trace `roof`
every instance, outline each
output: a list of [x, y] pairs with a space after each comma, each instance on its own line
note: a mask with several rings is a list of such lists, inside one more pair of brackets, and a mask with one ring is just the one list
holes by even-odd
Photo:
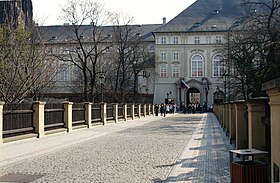
[[246, 5], [240, 6], [241, 0], [198, 0], [183, 11], [170, 21], [154, 31], [155, 32], [184, 32], [207, 31], [225, 31], [241, 18], [246, 16], [246, 14], [250, 13], [250, 9], [253, 6]]
[[[54, 25], [52, 26], [40, 26], [38, 27], [39, 31], [43, 37], [44, 40], [49, 41], [60, 43], [67, 42], [73, 39], [75, 35], [74, 32], [73, 25]], [[142, 38], [146, 41], [153, 41], [154, 39], [152, 32], [153, 31], [160, 26], [162, 25], [160, 24], [146, 24], [142, 25], [128, 25], [136, 27], [134, 32], [138, 35], [142, 36]], [[82, 25], [79, 31], [85, 41], [87, 41], [85, 40], [91, 41], [93, 25]], [[98, 29], [102, 29], [102, 32], [103, 36], [108, 36], [113, 34], [113, 30], [114, 26], [100, 26], [102, 27], [98, 27]]]

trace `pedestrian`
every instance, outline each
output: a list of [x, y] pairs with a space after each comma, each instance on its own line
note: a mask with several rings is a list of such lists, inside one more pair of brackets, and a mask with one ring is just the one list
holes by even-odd
[[160, 107], [160, 111], [162, 117], [163, 115], [163, 102]]
[[163, 104], [163, 114], [165, 118], [166, 116], [166, 112], [167, 108], [166, 104]]

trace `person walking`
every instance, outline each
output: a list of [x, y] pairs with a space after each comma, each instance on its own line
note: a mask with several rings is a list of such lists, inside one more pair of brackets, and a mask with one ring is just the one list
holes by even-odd
[[166, 104], [163, 104], [163, 114], [165, 118], [166, 116], [167, 108]]

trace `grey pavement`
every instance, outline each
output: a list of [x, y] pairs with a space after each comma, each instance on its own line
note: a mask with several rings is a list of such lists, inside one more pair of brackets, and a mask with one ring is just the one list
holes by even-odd
[[228, 150], [232, 148], [220, 126], [215, 116], [211, 113], [203, 114], [173, 114], [166, 117], [157, 116], [151, 116], [135, 120], [111, 124], [104, 126], [97, 126], [90, 129], [77, 130], [70, 133], [50, 135], [39, 139], [32, 139], [8, 143], [0, 145], [0, 182], [73, 182], [107, 182], [105, 183], [145, 182], [230, 182], [229, 167], [229, 155]]

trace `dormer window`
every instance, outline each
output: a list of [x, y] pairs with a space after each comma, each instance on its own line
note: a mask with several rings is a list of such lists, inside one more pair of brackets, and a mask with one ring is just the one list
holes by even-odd
[[50, 40], [57, 40], [57, 37], [56, 36], [52, 36]]
[[211, 29], [216, 29], [217, 27], [217, 25], [213, 24], [215, 25], [212, 25]]
[[199, 22], [197, 22], [193, 25], [196, 27], [200, 27], [201, 25], [201, 23]]
[[217, 14], [220, 12], [217, 10], [212, 10], [212, 14], [216, 15]]
[[256, 9], [252, 8], [251, 10], [250, 8], [250, 13], [256, 13], [258, 11]]

